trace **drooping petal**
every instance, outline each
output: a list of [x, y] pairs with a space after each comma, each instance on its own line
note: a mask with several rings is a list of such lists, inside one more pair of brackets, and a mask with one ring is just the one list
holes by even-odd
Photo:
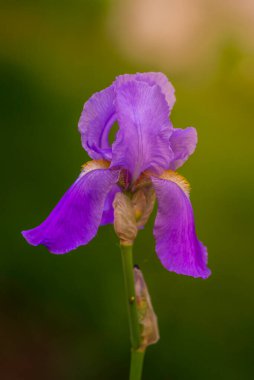
[[175, 91], [173, 86], [169, 81], [168, 79], [163, 73], [159, 72], [146, 72], [148, 73], [127, 74], [119, 76], [116, 81], [118, 86], [126, 82], [134, 79], [148, 83], [150, 85], [155, 85], [155, 84], [159, 86], [162, 92], [165, 97], [169, 107], [169, 112], [172, 109], [175, 102]]
[[114, 222], [114, 213], [113, 202], [117, 193], [121, 191], [120, 187], [118, 185], [114, 185], [108, 194], [104, 205], [103, 213], [100, 225], [113, 224]]
[[174, 129], [172, 134], [170, 137], [170, 146], [174, 153], [174, 157], [170, 165], [170, 169], [175, 170], [184, 164], [184, 163], [195, 150], [197, 142], [197, 134], [196, 129], [192, 127], [189, 127], [185, 129]]
[[[108, 193], [104, 204], [102, 217], [100, 225], [112, 224], [114, 221], [114, 214], [113, 203], [115, 196], [117, 192], [121, 191], [120, 187], [119, 186], [115, 184]], [[110, 164], [108, 161], [102, 160], [92, 160], [94, 161], [89, 161], [85, 163], [82, 167], [83, 171], [83, 173], [87, 173], [90, 171], [97, 169], [105, 169], [109, 168]], [[120, 178], [120, 172], [119, 175], [118, 182]]]
[[169, 164], [173, 157], [173, 152], [168, 148], [171, 131], [168, 117], [169, 109], [165, 98], [160, 89], [157, 85], [152, 86], [144, 82], [132, 80], [124, 83], [116, 89], [116, 107], [117, 119], [119, 123], [119, 130], [112, 148], [112, 167], [122, 167], [127, 169], [131, 173], [133, 182], [137, 179], [141, 173], [147, 169], [158, 173], [169, 167]]
[[78, 247], [78, 246], [87, 244], [96, 234], [102, 218], [103, 209], [107, 195], [114, 186], [117, 181], [119, 175], [117, 171], [113, 171], [109, 169], [98, 169], [87, 172], [83, 172], [76, 181], [65, 194], [60, 201], [47, 218], [42, 224], [32, 230], [24, 231], [22, 234], [29, 243], [36, 246], [41, 244], [47, 247], [50, 252], [55, 253], [66, 253]]
[[78, 127], [81, 134], [82, 145], [92, 159], [102, 159], [111, 160], [112, 156], [112, 151], [110, 143], [109, 145], [108, 135], [111, 128], [115, 121], [115, 117], [114, 98], [115, 98], [113, 85], [101, 91], [96, 93], [85, 103], [79, 122]]
[[196, 277], [206, 278], [210, 275], [210, 271], [207, 267], [207, 252], [206, 248], [198, 239], [196, 235], [193, 212], [189, 197], [184, 185], [179, 187], [174, 179], [174, 181], [153, 177], [152, 180], [158, 201], [158, 210], [155, 222], [154, 230], [154, 234], [156, 241], [156, 252], [163, 266], [168, 270], [181, 274]]

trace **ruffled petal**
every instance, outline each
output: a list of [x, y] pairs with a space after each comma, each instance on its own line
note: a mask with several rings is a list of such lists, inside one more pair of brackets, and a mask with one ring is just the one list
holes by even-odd
[[118, 85], [124, 84], [123, 83], [134, 79], [148, 83], [150, 85], [155, 85], [155, 84], [159, 86], [162, 92], [165, 97], [169, 107], [169, 112], [172, 109], [176, 99], [175, 98], [175, 91], [173, 86], [169, 81], [168, 79], [163, 73], [159, 72], [150, 72], [146, 73], [128, 74], [127, 74], [119, 76], [116, 81]]
[[112, 156], [112, 150], [108, 138], [109, 132], [116, 119], [115, 113], [114, 100], [115, 97], [113, 85], [101, 91], [96, 93], [85, 103], [79, 122], [78, 127], [81, 134], [82, 145], [92, 159], [102, 159], [111, 160]]
[[55, 253], [66, 253], [78, 247], [78, 246], [87, 244], [96, 234], [102, 218], [104, 204], [108, 194], [117, 182], [119, 173], [109, 169], [98, 169], [87, 172], [83, 172], [76, 181], [65, 194], [60, 201], [47, 218], [42, 224], [31, 230], [21, 232], [26, 240], [31, 244], [36, 246], [41, 244], [47, 247], [50, 252]]
[[164, 179], [156, 178], [152, 177], [152, 181], [155, 189], [158, 202], [158, 210], [155, 222], [154, 230], [154, 234], [156, 241], [156, 252], [163, 266], [168, 270], [181, 274], [196, 277], [206, 278], [210, 275], [210, 271], [207, 267], [207, 252], [206, 248], [198, 239], [196, 235], [193, 212], [189, 197], [184, 185], [178, 186], [175, 182]]
[[118, 185], [114, 185], [108, 194], [104, 205], [103, 213], [100, 225], [113, 224], [114, 222], [114, 213], [113, 202], [117, 193], [121, 191], [120, 187]]
[[197, 142], [197, 134], [196, 129], [192, 127], [189, 127], [185, 129], [174, 129], [172, 134], [170, 137], [170, 147], [174, 153], [174, 157], [170, 165], [170, 169], [175, 170], [184, 164], [184, 163], [195, 150]]
[[116, 93], [116, 107], [117, 119], [119, 123], [119, 130], [117, 134], [116, 139], [112, 146], [112, 167], [121, 167], [125, 168], [131, 173], [133, 182], [139, 177], [140, 173], [146, 170], [150, 170], [158, 173], [169, 167], [169, 164], [173, 157], [173, 153], [169, 148], [169, 139], [171, 132], [170, 124], [168, 118], [169, 108], [164, 96], [157, 85], [152, 86], [144, 82], [135, 80], [127, 81], [117, 88]]

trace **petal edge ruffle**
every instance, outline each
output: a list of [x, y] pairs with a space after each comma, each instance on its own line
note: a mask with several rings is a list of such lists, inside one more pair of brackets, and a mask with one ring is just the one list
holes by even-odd
[[114, 87], [110, 86], [103, 90], [94, 94], [84, 105], [78, 125], [79, 131], [81, 134], [82, 145], [92, 159], [100, 159], [111, 160], [112, 156], [112, 150], [108, 138], [109, 132], [116, 119], [115, 114], [114, 100], [115, 98]]
[[126, 82], [130, 81], [131, 80], [136, 80], [144, 82], [152, 86], [154, 85], [158, 85], [159, 86], [161, 91], [165, 97], [169, 107], [170, 112], [173, 107], [176, 99], [175, 98], [175, 90], [173, 86], [169, 80], [168, 80], [167, 76], [160, 72], [141, 72], [143, 73], [130, 74], [126, 74], [118, 76], [115, 82], [117, 86], [119, 86]]
[[184, 129], [174, 129], [170, 137], [170, 147], [174, 153], [174, 157], [170, 164], [170, 169], [175, 170], [183, 165], [188, 159], [191, 154], [195, 151], [197, 143], [198, 138], [196, 129], [192, 127], [189, 127]]

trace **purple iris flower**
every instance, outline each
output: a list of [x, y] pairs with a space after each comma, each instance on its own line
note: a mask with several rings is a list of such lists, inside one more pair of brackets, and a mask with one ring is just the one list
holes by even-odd
[[[169, 119], [170, 112], [175, 102], [174, 88], [163, 73], [139, 73], [134, 75], [121, 75], [107, 88], [93, 95], [85, 104], [79, 123], [82, 145], [93, 160], [84, 165], [81, 174], [43, 223], [33, 229], [23, 232], [23, 236], [31, 244], [36, 246], [41, 244], [47, 247], [50, 252], [58, 254], [66, 253], [89, 242], [95, 236], [100, 225], [114, 223], [114, 214], [113, 201], [118, 192], [133, 194], [142, 186], [151, 189], [156, 194], [158, 209], [154, 227], [154, 235], [156, 242], [156, 252], [163, 266], [170, 271], [189, 276], [206, 278], [211, 274], [207, 266], [207, 249], [196, 237], [193, 212], [189, 196], [189, 183], [175, 171], [183, 164], [194, 151], [197, 143], [197, 134], [195, 128], [175, 129]], [[110, 129], [117, 120], [119, 127], [114, 143], [110, 145], [109, 138]]]

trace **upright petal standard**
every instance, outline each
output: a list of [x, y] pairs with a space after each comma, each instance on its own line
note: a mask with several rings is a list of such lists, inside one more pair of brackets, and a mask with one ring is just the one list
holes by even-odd
[[130, 173], [134, 182], [142, 172], [149, 169], [155, 172], [160, 172], [164, 169], [168, 168], [170, 161], [173, 157], [173, 153], [169, 146], [169, 139], [172, 132], [168, 118], [169, 110], [166, 100], [159, 87], [155, 85], [151, 86], [144, 82], [138, 81], [128, 81], [118, 87], [116, 95], [116, 105], [117, 119], [119, 123], [119, 131], [113, 146], [112, 160], [111, 167], [121, 167], [127, 169]]
[[[89, 242], [96, 234], [99, 226], [114, 223], [120, 231], [122, 226], [115, 219], [120, 211], [113, 208], [120, 202], [113, 202], [119, 198], [119, 191], [126, 195], [120, 199], [128, 199], [128, 212], [132, 217], [130, 222], [135, 224], [129, 229], [137, 231], [145, 225], [152, 211], [156, 194], [158, 202], [158, 211], [154, 228], [157, 255], [165, 269], [176, 273], [196, 277], [207, 278], [211, 272], [207, 267], [207, 250], [196, 236], [193, 212], [189, 197], [189, 188], [186, 180], [174, 171], [184, 163], [194, 151], [197, 143], [197, 134], [195, 128], [178, 129], [173, 127], [170, 118], [170, 113], [175, 101], [174, 88], [163, 73], [139, 73], [121, 75], [106, 89], [96, 93], [85, 103], [78, 125], [81, 135], [82, 145], [90, 157], [94, 160], [85, 165], [79, 177], [63, 197], [45, 221], [33, 230], [24, 231], [23, 235], [30, 244], [35, 245], [43, 244], [51, 253], [65, 253]], [[110, 129], [117, 122], [119, 128], [113, 143], [109, 141]], [[127, 235], [121, 231], [122, 236]]]

